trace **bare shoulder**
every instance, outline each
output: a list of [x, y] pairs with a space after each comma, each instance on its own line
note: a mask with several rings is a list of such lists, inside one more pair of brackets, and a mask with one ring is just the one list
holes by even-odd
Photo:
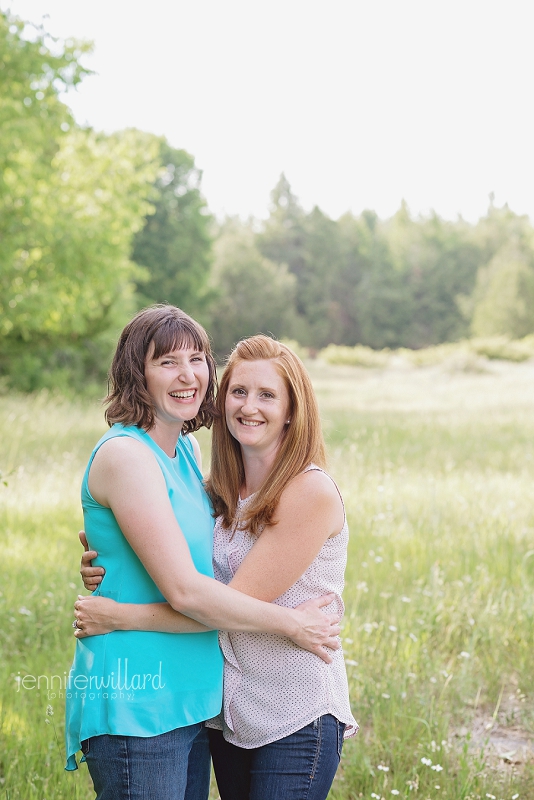
[[162, 472], [152, 451], [143, 443], [129, 437], [115, 437], [103, 443], [95, 455], [88, 477], [89, 490], [96, 501], [105, 506], [116, 508], [124, 498], [134, 496], [138, 502], [142, 496], [146, 499], [148, 492], [160, 492], [165, 485]]
[[279, 509], [280, 517], [290, 515], [294, 519], [300, 517], [309, 519], [315, 517], [323, 519], [330, 529], [329, 535], [336, 535], [344, 525], [344, 507], [338, 490], [332, 479], [322, 471], [316, 470], [310, 470], [300, 474], [293, 478], [284, 490], [280, 500]]
[[301, 473], [292, 479], [284, 491], [283, 495], [304, 497], [307, 502], [316, 498], [320, 501], [325, 502], [334, 502], [341, 506], [342, 503], [339, 492], [333, 480], [323, 470], [313, 469]]
[[114, 469], [118, 468], [123, 469], [127, 465], [140, 465], [146, 469], [150, 469], [151, 465], [157, 466], [156, 458], [149, 448], [141, 442], [128, 436], [117, 436], [108, 440], [101, 445], [94, 457], [93, 464], [96, 469]]

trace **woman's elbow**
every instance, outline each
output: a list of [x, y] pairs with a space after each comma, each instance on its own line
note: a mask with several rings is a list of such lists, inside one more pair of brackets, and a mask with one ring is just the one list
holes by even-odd
[[173, 587], [166, 595], [166, 599], [174, 610], [183, 614], [188, 615], [188, 613], [195, 612], [202, 604], [202, 598], [203, 594], [197, 580], [194, 579]]

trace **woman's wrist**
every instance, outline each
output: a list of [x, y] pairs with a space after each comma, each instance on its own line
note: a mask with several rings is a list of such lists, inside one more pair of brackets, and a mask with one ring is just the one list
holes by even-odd
[[111, 621], [113, 626], [113, 630], [118, 631], [134, 630], [136, 629], [133, 623], [133, 618], [137, 616], [133, 614], [131, 604], [121, 603], [116, 603]]
[[272, 606], [281, 612], [282, 612], [279, 616], [278, 624], [279, 626], [279, 630], [275, 632], [279, 635], [293, 639], [297, 635], [301, 628], [301, 626], [298, 620], [297, 615], [294, 609], [280, 606]]

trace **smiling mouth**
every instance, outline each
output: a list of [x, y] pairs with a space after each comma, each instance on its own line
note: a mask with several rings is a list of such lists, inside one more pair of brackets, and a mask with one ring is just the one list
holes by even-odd
[[250, 420], [246, 420], [242, 418], [238, 418], [239, 423], [247, 427], [257, 427], [263, 424], [264, 423], [260, 421]]
[[196, 392], [195, 388], [190, 390], [176, 391], [169, 393], [171, 397], [181, 399], [190, 399], [194, 397]]

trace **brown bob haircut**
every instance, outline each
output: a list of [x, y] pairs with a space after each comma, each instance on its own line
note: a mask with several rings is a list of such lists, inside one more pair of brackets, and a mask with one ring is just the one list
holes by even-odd
[[179, 308], [163, 304], [149, 307], [137, 313], [121, 333], [109, 373], [108, 394], [104, 401], [108, 406], [104, 416], [109, 425], [120, 423], [126, 426], [136, 426], [148, 431], [155, 425], [155, 409], [152, 399], [147, 390], [145, 376], [145, 362], [150, 346], [154, 346], [153, 358], [158, 358], [172, 351], [191, 347], [205, 354], [209, 370], [209, 380], [206, 395], [195, 418], [183, 423], [182, 434], [194, 432], [203, 426], [210, 428], [216, 413], [215, 394], [217, 386], [216, 368], [207, 334], [204, 328]]
[[225, 401], [234, 367], [245, 361], [272, 360], [286, 386], [290, 400], [290, 422], [286, 426], [277, 459], [272, 471], [249, 504], [240, 520], [254, 535], [260, 534], [263, 526], [276, 523], [274, 515], [282, 493], [289, 482], [312, 462], [321, 467], [325, 466], [325, 449], [317, 403], [309, 375], [300, 359], [285, 345], [264, 335], [256, 335], [239, 342], [228, 358], [227, 365], [221, 380], [217, 401], [218, 414], [213, 429], [211, 474], [206, 484], [216, 515], [222, 515], [224, 527], [230, 527], [236, 522], [237, 500], [245, 477], [240, 445], [230, 434], [225, 421]]

